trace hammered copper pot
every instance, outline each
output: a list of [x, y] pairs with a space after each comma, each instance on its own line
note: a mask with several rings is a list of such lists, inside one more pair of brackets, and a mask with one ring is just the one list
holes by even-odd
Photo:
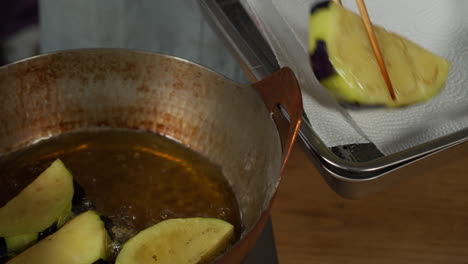
[[[250, 86], [237, 84], [202, 66], [171, 56], [117, 49], [91, 49], [61, 52], [37, 57], [9, 65], [0, 68], [0, 155], [5, 154], [34, 143], [41, 139], [78, 129], [99, 127], [130, 128], [156, 132], [175, 138], [219, 165], [235, 193], [241, 212], [244, 230], [239, 241], [224, 255], [217, 259], [217, 263], [241, 263], [255, 243], [264, 225], [284, 167], [297, 134], [302, 112], [302, 105], [300, 89], [292, 71], [285, 67], [268, 78]], [[290, 118], [290, 125], [287, 139], [281, 144], [279, 133], [270, 113], [279, 103], [285, 108]]]

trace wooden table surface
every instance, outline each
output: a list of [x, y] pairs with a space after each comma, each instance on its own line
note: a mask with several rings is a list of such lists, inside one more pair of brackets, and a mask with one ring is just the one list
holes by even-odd
[[421, 175], [409, 175], [408, 179], [394, 185], [382, 192], [358, 201], [343, 199], [331, 190], [300, 147], [296, 146], [280, 186], [272, 211], [272, 218], [280, 263], [308, 264], [381, 263], [409, 263], [413, 264], [420, 263], [428, 264], [437, 263], [468, 263], [468, 151], [456, 153], [441, 166]]

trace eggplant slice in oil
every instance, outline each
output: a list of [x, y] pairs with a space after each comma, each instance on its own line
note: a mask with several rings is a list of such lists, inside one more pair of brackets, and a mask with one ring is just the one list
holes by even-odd
[[142, 231], [124, 244], [116, 260], [116, 264], [144, 264], [148, 263], [161, 264], [184, 263], [189, 264], [208, 263], [226, 248], [233, 239], [234, 231], [234, 226], [225, 221], [213, 218], [188, 218], [184, 219], [174, 219], [166, 220], [150, 227]]
[[108, 248], [109, 238], [105, 226], [99, 215], [93, 211], [88, 211], [75, 217], [66, 224], [55, 233], [35, 244], [17, 256], [10, 260], [7, 264], [33, 263], [38, 264], [90, 264], [108, 259]]
[[68, 220], [71, 215], [72, 201], [74, 191], [73, 182], [73, 178], [71, 174], [60, 160], [56, 160], [52, 165], [43, 172], [30, 184], [11, 200], [4, 205], [0, 210], [0, 236], [6, 245], [7, 255], [13, 256], [19, 253], [37, 241], [54, 232]]

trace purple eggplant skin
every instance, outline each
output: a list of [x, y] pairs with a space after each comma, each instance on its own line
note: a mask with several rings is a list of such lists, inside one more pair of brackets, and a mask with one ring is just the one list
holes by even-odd
[[93, 202], [88, 199], [87, 200], [86, 194], [82, 186], [74, 179], [73, 181], [74, 193], [72, 200], [72, 211], [74, 215], [78, 215], [87, 211], [92, 210], [96, 210], [96, 207]]
[[39, 241], [48, 236], [56, 232], [57, 230], [57, 223], [54, 223], [48, 228], [40, 232], [39, 232], [37, 241]]
[[313, 5], [310, 11], [310, 15], [311, 15], [316, 12], [320, 10], [321, 9], [328, 8], [331, 2], [332, 1], [324, 1], [322, 2], [321, 2], [317, 4]]
[[329, 58], [326, 42], [322, 40], [316, 40], [316, 48], [313, 54], [310, 55], [310, 61], [314, 74], [319, 81], [327, 78], [337, 74]]
[[115, 234], [112, 230], [113, 227], [115, 226], [113, 222], [109, 217], [105, 216], [100, 216], [101, 221], [104, 223], [104, 226], [111, 240], [115, 240], [116, 238]]
[[0, 263], [5, 263], [7, 261], [8, 257], [8, 252], [5, 239], [4, 238], [0, 238]]
[[[315, 49], [313, 53], [314, 54], [310, 54], [310, 63], [313, 70], [315, 77], [320, 81], [329, 77], [333, 76], [336, 72], [329, 58], [328, 50], [327, 45], [325, 41], [321, 39], [317, 39], [315, 45]], [[313, 5], [310, 11], [310, 16], [313, 16], [317, 12], [323, 9], [329, 8], [331, 1], [325, 1], [317, 4]], [[308, 29], [312, 31], [312, 28]]]

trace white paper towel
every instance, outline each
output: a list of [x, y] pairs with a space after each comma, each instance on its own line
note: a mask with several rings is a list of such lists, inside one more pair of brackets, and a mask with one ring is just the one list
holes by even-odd
[[[281, 66], [290, 66], [297, 74], [303, 93], [304, 109], [311, 122], [314, 129], [327, 146], [332, 146], [372, 141], [386, 156], [460, 130], [468, 127], [468, 17], [465, 13], [468, 9], [468, 1], [462, 0], [392, 0], [370, 0], [366, 2], [371, 18], [373, 22], [401, 35], [450, 60], [452, 64], [446, 86], [440, 94], [427, 103], [398, 109], [369, 109], [351, 110], [340, 107], [317, 81], [313, 75], [308, 60], [308, 17], [311, 6], [321, 1], [313, 0], [243, 0], [243, 4], [255, 19], [267, 40], [271, 45]], [[343, 5], [357, 13], [357, 8], [354, 0], [344, 0]]]

